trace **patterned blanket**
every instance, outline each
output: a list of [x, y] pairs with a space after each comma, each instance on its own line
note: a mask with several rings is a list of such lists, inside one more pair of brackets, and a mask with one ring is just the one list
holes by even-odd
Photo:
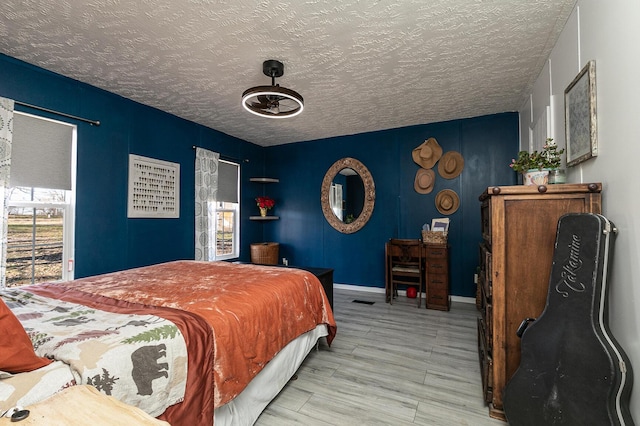
[[[183, 400], [187, 374], [187, 351], [185, 342], [179, 329], [171, 321], [152, 315], [116, 314], [77, 304], [43, 297], [20, 289], [1, 290], [0, 295], [23, 325], [33, 342], [37, 354], [61, 361], [70, 367], [72, 382], [67, 384], [87, 384], [93, 386], [103, 393], [140, 408], [153, 416], [161, 415], [167, 407]], [[10, 393], [10, 389], [4, 388], [5, 393]], [[9, 380], [3, 386], [11, 386]]]
[[44, 367], [28, 372], [13, 374], [6, 372], [0, 371], [0, 415], [14, 407], [19, 405], [25, 407], [40, 402], [54, 394], [66, 388], [77, 384], [71, 370], [70, 366], [60, 361], [55, 361]]
[[[189, 354], [183, 402], [168, 407], [160, 417], [172, 424], [211, 425], [213, 421], [213, 410], [236, 397], [275, 355], [291, 341], [320, 324], [328, 325], [327, 341], [330, 345], [336, 333], [336, 324], [326, 295], [319, 280], [311, 273], [296, 269], [214, 262], [175, 261], [59, 283], [46, 283], [25, 287], [21, 289], [46, 298], [76, 303], [84, 306], [73, 317], [49, 318], [50, 327], [89, 326], [89, 330], [79, 329], [73, 343], [79, 347], [65, 355], [70, 362], [79, 357], [77, 353], [84, 350], [82, 333], [92, 333], [93, 322], [85, 311], [98, 310], [128, 314], [150, 315], [150, 317], [106, 326], [104, 330], [97, 330], [107, 341], [103, 346], [117, 352], [119, 345], [116, 340], [128, 347], [144, 339], [138, 333], [114, 336], [122, 325], [142, 327], [159, 339], [142, 343], [149, 350], [143, 354], [150, 363], [149, 378], [141, 381], [150, 382], [153, 396], [166, 385], [177, 383], [172, 375], [178, 377], [173, 351], [163, 339], [171, 340], [173, 333], [159, 318], [164, 318], [176, 326], [184, 340]], [[110, 387], [114, 393], [124, 373], [104, 373], [101, 366], [87, 363], [90, 369], [82, 379]], [[34, 336], [39, 355], [49, 355], [46, 349], [68, 339], [62, 337], [56, 342], [41, 342], [39, 336]], [[129, 389], [136, 397], [149, 390], [137, 388], [140, 383], [130, 374]], [[41, 333], [41, 317], [24, 326]], [[141, 402], [131, 403], [127, 395], [122, 401], [138, 406]], [[150, 415], [158, 412], [144, 408]]]

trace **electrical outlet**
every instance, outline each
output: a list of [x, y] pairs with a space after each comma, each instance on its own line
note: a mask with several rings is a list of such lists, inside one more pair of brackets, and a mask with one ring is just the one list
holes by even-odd
[[288, 259], [286, 258], [282, 258], [282, 261], [283, 265], [288, 266]]

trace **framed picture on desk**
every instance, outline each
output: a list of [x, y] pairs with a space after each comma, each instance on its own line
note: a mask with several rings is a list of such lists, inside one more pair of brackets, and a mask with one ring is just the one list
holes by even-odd
[[431, 231], [438, 232], [448, 232], [449, 226], [449, 219], [447, 218], [438, 218], [436, 219], [432, 219], [431, 230]]

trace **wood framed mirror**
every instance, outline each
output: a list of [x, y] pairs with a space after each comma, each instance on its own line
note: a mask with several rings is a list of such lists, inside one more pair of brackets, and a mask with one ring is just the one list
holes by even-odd
[[371, 174], [364, 164], [353, 158], [346, 157], [336, 161], [328, 170], [323, 180], [321, 188], [321, 203], [323, 213], [328, 223], [335, 229], [342, 233], [348, 234], [357, 232], [367, 223], [371, 216], [375, 202], [375, 185]]

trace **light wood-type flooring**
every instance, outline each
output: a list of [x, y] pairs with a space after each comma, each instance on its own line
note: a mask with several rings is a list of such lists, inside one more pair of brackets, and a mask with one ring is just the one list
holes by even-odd
[[[298, 380], [291, 380], [255, 423], [262, 426], [277, 425], [432, 425], [507, 426], [507, 423], [490, 418], [483, 400], [477, 345], [476, 320], [478, 313], [474, 304], [454, 303], [449, 312], [430, 310], [416, 307], [416, 300], [401, 296], [391, 305], [385, 303], [383, 294], [334, 289], [334, 313], [338, 327], [337, 335], [330, 349], [322, 338], [318, 350], [313, 350], [297, 372]], [[373, 305], [354, 303], [353, 300], [374, 301]]]

